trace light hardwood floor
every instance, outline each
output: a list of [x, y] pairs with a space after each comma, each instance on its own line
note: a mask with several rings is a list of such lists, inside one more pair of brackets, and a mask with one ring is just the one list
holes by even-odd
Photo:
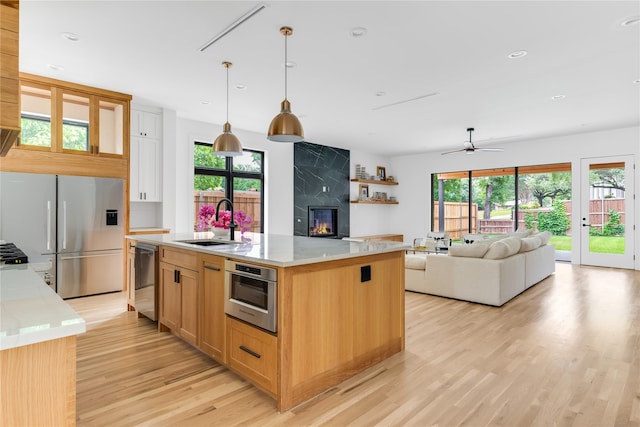
[[67, 301], [88, 321], [87, 333], [78, 338], [77, 417], [78, 426], [179, 425], [231, 425], [426, 426], [550, 426], [640, 426], [640, 272], [558, 264], [556, 273], [500, 308], [496, 308], [414, 293], [406, 292], [406, 350], [286, 413], [278, 414], [274, 401], [194, 348], [167, 333], [158, 333], [153, 323], [126, 310], [126, 298], [120, 293]]

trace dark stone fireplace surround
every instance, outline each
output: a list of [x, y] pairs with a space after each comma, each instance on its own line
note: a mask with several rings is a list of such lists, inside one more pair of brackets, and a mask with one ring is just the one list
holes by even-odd
[[347, 150], [324, 146], [307, 142], [303, 142], [294, 144], [294, 236], [309, 236], [309, 207], [335, 207], [338, 211], [338, 226], [337, 235], [330, 237], [337, 238], [348, 237], [350, 232], [349, 226], [350, 192], [350, 152]]

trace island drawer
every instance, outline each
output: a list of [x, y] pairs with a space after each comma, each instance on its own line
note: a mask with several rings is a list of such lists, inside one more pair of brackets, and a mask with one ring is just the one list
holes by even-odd
[[277, 394], [277, 337], [259, 329], [248, 325], [231, 317], [227, 317], [227, 359], [229, 367], [233, 369], [270, 393]]
[[198, 259], [197, 252], [181, 250], [169, 247], [162, 246], [160, 250], [160, 261], [168, 263], [178, 266], [196, 271], [198, 270]]

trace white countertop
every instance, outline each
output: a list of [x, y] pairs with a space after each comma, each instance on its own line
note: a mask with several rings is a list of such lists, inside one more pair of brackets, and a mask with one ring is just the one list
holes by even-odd
[[212, 232], [145, 235], [135, 235], [126, 237], [145, 243], [169, 246], [197, 251], [241, 260], [258, 262], [269, 265], [284, 267], [336, 260], [404, 250], [410, 246], [400, 242], [381, 241], [375, 242], [351, 241], [336, 239], [253, 233], [246, 233], [241, 237], [239, 232], [234, 236], [237, 244], [229, 245], [203, 246], [180, 242], [185, 240], [228, 239], [230, 237], [215, 237]]
[[0, 265], [0, 350], [3, 350], [84, 333], [86, 329], [86, 322], [48, 286], [37, 273], [27, 265]]

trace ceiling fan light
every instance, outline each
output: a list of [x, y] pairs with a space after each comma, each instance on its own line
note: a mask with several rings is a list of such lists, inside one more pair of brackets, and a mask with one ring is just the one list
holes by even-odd
[[243, 149], [241, 144], [239, 140], [235, 135], [231, 133], [231, 125], [226, 121], [223, 128], [223, 133], [218, 136], [215, 140], [213, 144], [213, 150], [214, 154], [224, 156], [238, 156], [243, 154]]
[[290, 103], [286, 98], [281, 104], [281, 111], [272, 121], [269, 127], [267, 139], [276, 142], [294, 143], [304, 141], [304, 132], [301, 124], [298, 118], [291, 112]]

